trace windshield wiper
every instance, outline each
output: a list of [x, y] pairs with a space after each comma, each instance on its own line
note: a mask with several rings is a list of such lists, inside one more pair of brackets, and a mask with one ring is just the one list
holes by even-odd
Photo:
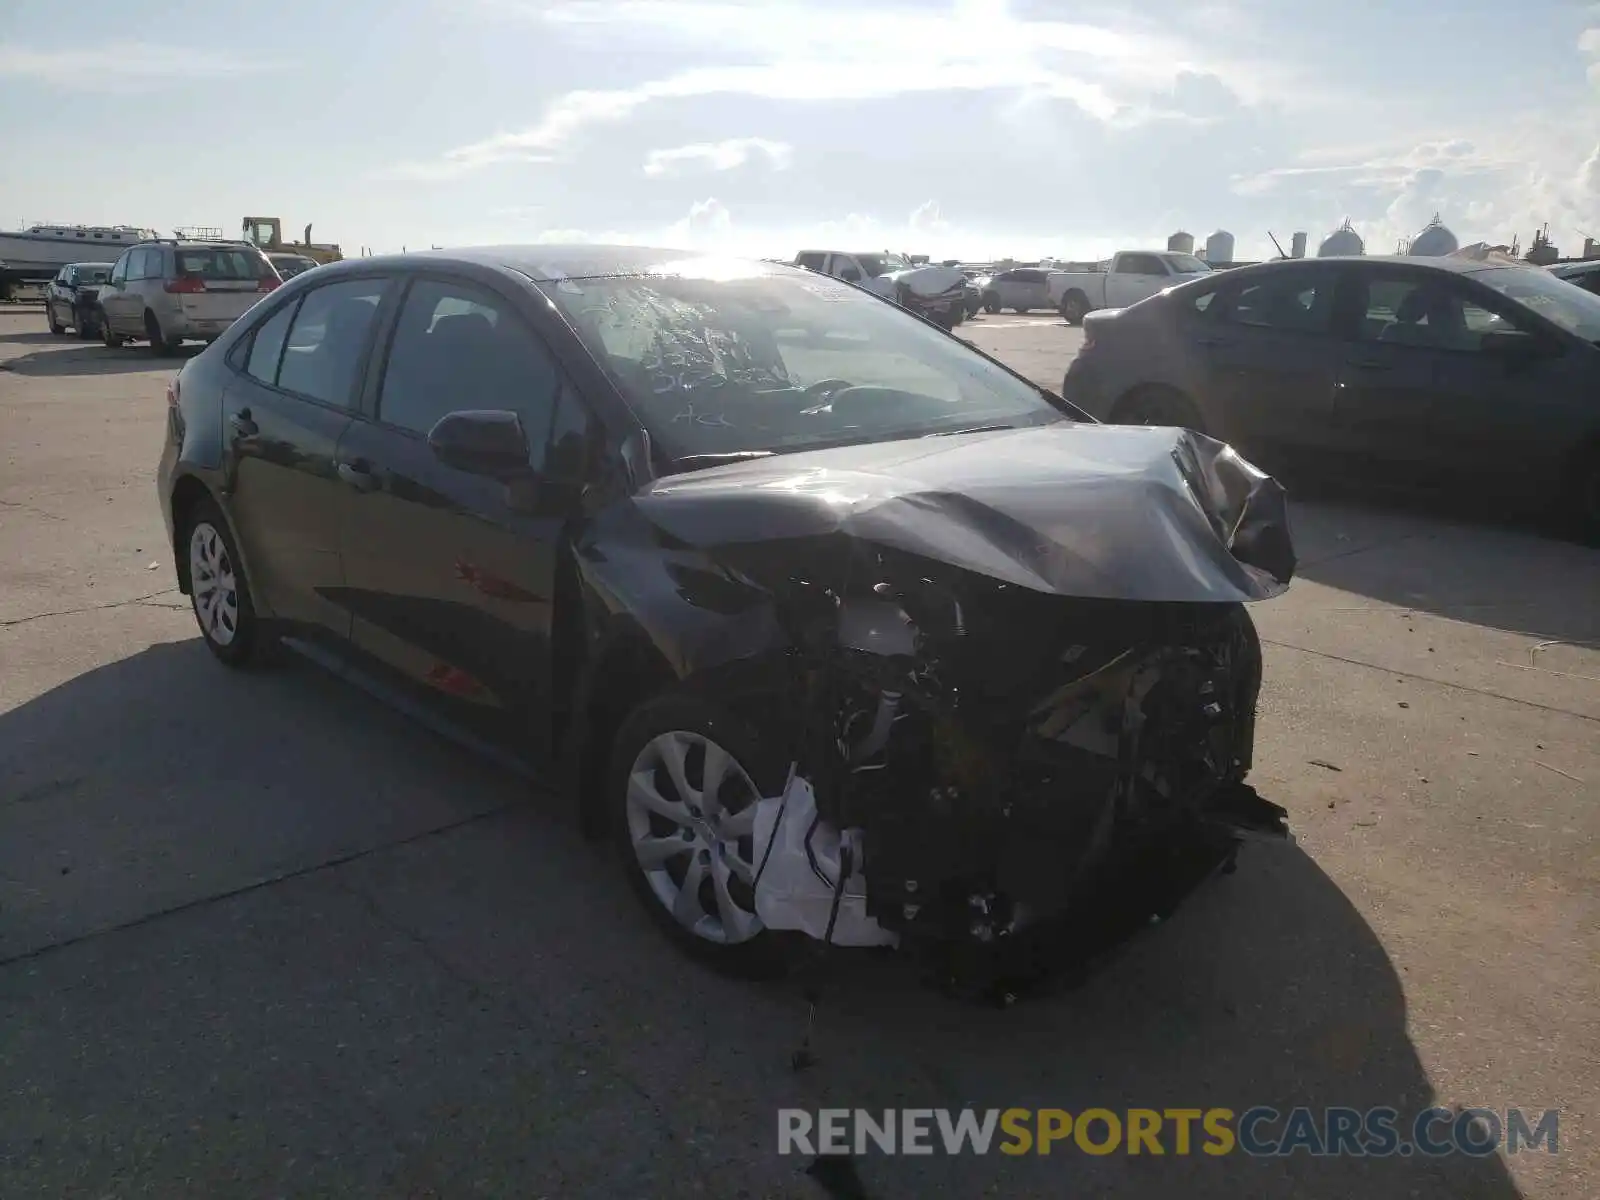
[[1010, 430], [1018, 427], [1007, 423], [993, 423], [948, 430], [943, 430], [921, 435], [927, 437], [953, 436], [976, 433]]
[[708, 467], [772, 456], [774, 452], [770, 450], [743, 450], [734, 452], [693, 454], [674, 458], [674, 462], [677, 466], [694, 468]]

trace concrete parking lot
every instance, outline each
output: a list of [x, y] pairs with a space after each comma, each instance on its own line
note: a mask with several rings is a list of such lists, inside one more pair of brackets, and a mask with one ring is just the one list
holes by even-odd
[[[1302, 574], [1286, 596], [1255, 608], [1268, 655], [1254, 784], [1289, 810], [1299, 844], [1248, 846], [1237, 874], [1217, 879], [1078, 990], [994, 1012], [928, 993], [895, 961], [863, 960], [824, 998], [811, 1071], [790, 1071], [806, 1008], [793, 988], [732, 983], [679, 958], [648, 925], [610, 864], [580, 840], [559, 804], [299, 660], [257, 676], [225, 672], [205, 652], [174, 581], [152, 482], [172, 361], [47, 335], [39, 309], [0, 309], [0, 1197], [823, 1197], [804, 1160], [775, 1154], [778, 1107], [1393, 1107], [1408, 1114], [1432, 1105], [1560, 1110], [1560, 1151], [1472, 1159], [1149, 1156], [867, 1158], [859, 1172], [872, 1198], [964, 1197], [1591, 1197], [1600, 1174], [1600, 1031], [1593, 1014], [1600, 983], [1600, 552], [1421, 510], [1307, 500], [1295, 508]], [[998, 316], [963, 326], [963, 335], [1054, 387], [1080, 337], [1055, 319]]]

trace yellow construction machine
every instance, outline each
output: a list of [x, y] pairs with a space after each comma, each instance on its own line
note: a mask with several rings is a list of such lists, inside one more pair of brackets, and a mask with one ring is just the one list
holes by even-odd
[[344, 257], [339, 246], [335, 244], [316, 244], [311, 241], [312, 224], [305, 226], [303, 242], [286, 242], [282, 239], [280, 219], [276, 217], [254, 217], [246, 216], [243, 220], [244, 239], [267, 253], [287, 253], [300, 255], [322, 264], [338, 261]]

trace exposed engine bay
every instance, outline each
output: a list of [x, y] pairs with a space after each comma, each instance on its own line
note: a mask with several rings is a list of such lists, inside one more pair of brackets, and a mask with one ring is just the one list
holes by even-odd
[[[781, 792], [762, 799], [755, 821], [755, 911], [765, 925], [841, 946], [915, 946], [941, 956], [947, 975], [973, 980], [1027, 977], [1061, 955], [1060, 932], [1089, 912], [1109, 942], [1117, 941], [1111, 898], [1127, 899], [1132, 927], [1164, 914], [1205, 875], [1230, 863], [1243, 837], [1286, 835], [1285, 813], [1243, 783], [1251, 764], [1261, 649], [1243, 602], [1282, 591], [1295, 566], [1279, 486], [1218, 443], [1176, 430], [1077, 429], [1074, 447], [1103, 436], [1108, 452], [1142, 464], [1112, 491], [1103, 486], [1105, 459], [1083, 464], [1096, 486], [1082, 498], [1042, 430], [1020, 431], [936, 454], [963, 459], [961, 495], [928, 486], [937, 468], [921, 460], [919, 486], [880, 492], [878, 472], [833, 470], [807, 477], [801, 456], [715, 469], [660, 488], [652, 515], [668, 531], [692, 529], [713, 542], [728, 612], [762, 596], [784, 634], [782, 704], [769, 723], [787, 737], [788, 778]], [[712, 498], [737, 478], [741, 504], [725, 523]], [[1002, 471], [975, 471], [972, 460], [1008, 445]], [[1030, 474], [1045, 462], [1056, 486], [1041, 497]], [[844, 469], [851, 454], [888, 454], [875, 446], [830, 452]], [[1085, 497], [1102, 511], [1075, 519]]]

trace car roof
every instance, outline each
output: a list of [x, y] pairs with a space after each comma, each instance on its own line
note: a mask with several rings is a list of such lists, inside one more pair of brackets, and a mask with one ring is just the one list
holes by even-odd
[[755, 272], [815, 277], [802, 269], [745, 256], [713, 255], [702, 251], [630, 245], [572, 244], [498, 245], [409, 252], [403, 254], [343, 260], [343, 264], [360, 264], [353, 269], [426, 264], [466, 264], [499, 269], [509, 269], [541, 284], [568, 279], [632, 276], [659, 273], [676, 265], [711, 260], [742, 263]]
[[1399, 255], [1353, 255], [1349, 256], [1320, 256], [1313, 258], [1279, 259], [1211, 272], [1206, 278], [1218, 276], [1225, 278], [1241, 273], [1259, 273], [1324, 264], [1372, 263], [1446, 272], [1454, 274], [1469, 274], [1486, 270], [1499, 269], [1508, 264], [1488, 262], [1464, 258]]
[[1550, 269], [1560, 277], [1568, 277], [1578, 275], [1584, 275], [1600, 270], [1600, 259], [1593, 259], [1574, 262], [1558, 264]]
[[69, 268], [101, 267], [109, 268], [115, 264], [111, 262], [91, 261], [86, 261], [82, 262], [76, 262], [69, 264]]

